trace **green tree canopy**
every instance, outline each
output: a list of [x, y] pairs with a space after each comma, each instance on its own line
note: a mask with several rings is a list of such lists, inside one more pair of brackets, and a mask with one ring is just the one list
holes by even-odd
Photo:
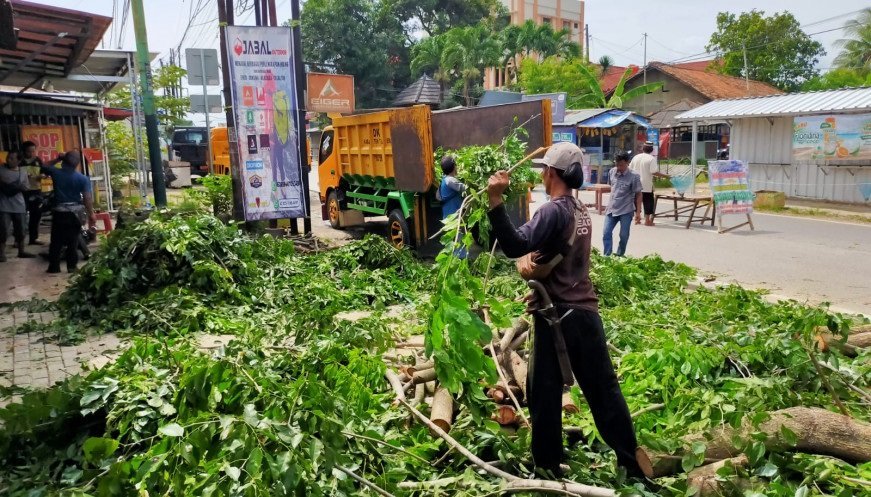
[[599, 76], [589, 64], [579, 59], [561, 59], [554, 56], [540, 62], [525, 58], [521, 64], [520, 83], [522, 90], [528, 93], [542, 93], [563, 92], [567, 93], [567, 107], [572, 108], [622, 108], [626, 102], [643, 94], [660, 88], [662, 83], [649, 83], [624, 91], [626, 82], [632, 74], [632, 68], [627, 68], [611, 95], [607, 97], [602, 89]]
[[[180, 88], [182, 77], [186, 75], [186, 71], [181, 67], [174, 65], [165, 65], [154, 70], [152, 81], [155, 105], [160, 123], [167, 126], [181, 125], [187, 122], [186, 115], [190, 106], [190, 99], [186, 97], [176, 97], [165, 91], [171, 88]], [[106, 98], [107, 104], [114, 107], [133, 109], [130, 85], [124, 85], [109, 93]]]
[[420, 29], [432, 36], [444, 33], [455, 27], [463, 27], [477, 24], [483, 19], [489, 17], [502, 17], [508, 15], [505, 7], [497, 0], [384, 0], [389, 9], [405, 22], [408, 28], [412, 31]]
[[355, 76], [356, 99], [360, 108], [388, 106], [396, 96], [395, 88], [407, 85], [410, 77], [409, 69], [410, 45], [402, 19], [398, 18], [390, 2], [374, 0], [307, 0], [303, 5], [301, 16], [302, 42], [304, 60], [320, 70], [326, 69]]
[[801, 90], [806, 91], [831, 90], [852, 87], [871, 86], [871, 72], [864, 72], [856, 69], [844, 68], [836, 68], [820, 76], [811, 79], [804, 83]]
[[843, 49], [836, 58], [834, 62], [840, 68], [859, 70], [863, 74], [871, 73], [871, 7], [865, 9], [854, 19], [849, 20], [844, 26], [844, 31], [848, 38], [838, 40], [837, 44]]
[[441, 66], [449, 71], [463, 82], [463, 98], [467, 106], [472, 104], [470, 90], [481, 77], [484, 68], [494, 66], [499, 62], [500, 48], [497, 41], [492, 32], [485, 26], [480, 25], [452, 29], [445, 34], [445, 44], [442, 56]]
[[812, 39], [803, 31], [794, 16], [788, 12], [777, 13], [766, 17], [764, 11], [754, 10], [737, 15], [721, 11], [717, 16], [717, 30], [713, 33], [706, 50], [719, 53], [722, 61], [722, 70], [727, 74], [744, 77], [744, 52], [746, 46], [747, 64], [747, 76], [752, 79], [769, 83], [785, 91], [794, 91], [799, 89], [804, 82], [818, 75], [819, 71], [814, 67], [825, 51], [820, 43]]

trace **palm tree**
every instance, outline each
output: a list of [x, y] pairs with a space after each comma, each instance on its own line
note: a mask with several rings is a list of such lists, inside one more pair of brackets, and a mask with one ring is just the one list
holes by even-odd
[[463, 97], [467, 106], [471, 106], [470, 88], [481, 76], [483, 68], [495, 66], [499, 61], [499, 47], [488, 31], [476, 26], [452, 29], [445, 34], [446, 38], [441, 63], [442, 67], [449, 69], [452, 73], [463, 80]]
[[450, 81], [451, 77], [450, 72], [442, 63], [446, 40], [444, 35], [436, 35], [424, 39], [412, 48], [412, 58], [410, 66], [413, 75], [416, 77], [425, 72], [430, 71], [432, 72], [434, 80], [439, 83], [440, 89], [440, 102], [444, 101], [444, 88]]
[[863, 9], [858, 17], [850, 20], [844, 25], [843, 29], [848, 38], [837, 40], [837, 45], [842, 47], [842, 51], [834, 60], [836, 67], [854, 69], [864, 73], [871, 72], [871, 8]]
[[601, 77], [606, 76], [608, 71], [613, 65], [613, 60], [609, 55], [604, 55], [599, 59], [598, 63], [601, 69]]
[[599, 76], [590, 68], [584, 64], [579, 67], [581, 75], [589, 92], [581, 97], [580, 103], [591, 108], [622, 108], [625, 102], [649, 92], [655, 91], [664, 85], [660, 82], [650, 83], [633, 88], [624, 92], [626, 82], [632, 76], [632, 68], [627, 68], [621, 77], [610, 98], [606, 98], [604, 91], [602, 89]]

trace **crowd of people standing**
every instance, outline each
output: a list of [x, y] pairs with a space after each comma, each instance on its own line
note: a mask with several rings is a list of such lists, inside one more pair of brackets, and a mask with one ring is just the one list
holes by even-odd
[[[36, 246], [45, 244], [39, 238], [39, 228], [44, 213], [51, 212], [51, 231], [48, 256], [49, 264], [47, 273], [59, 273], [61, 269], [61, 257], [65, 258], [68, 272], [75, 272], [77, 265], [83, 224], [87, 223], [92, 229], [96, 223], [90, 179], [78, 170], [82, 160], [80, 151], [69, 151], [46, 163], [37, 156], [35, 143], [27, 141], [23, 143], [20, 149], [7, 152], [5, 162], [0, 169], [0, 262], [7, 262], [6, 251], [10, 225], [18, 258], [32, 258], [36, 255], [27, 251], [26, 246]], [[46, 177], [51, 179], [51, 191], [43, 191], [43, 181]]]

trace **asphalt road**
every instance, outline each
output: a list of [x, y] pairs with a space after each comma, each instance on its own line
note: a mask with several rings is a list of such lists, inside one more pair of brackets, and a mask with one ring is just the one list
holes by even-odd
[[[657, 226], [633, 225], [626, 255], [637, 256], [658, 254], [667, 259], [682, 262], [698, 269], [704, 274], [715, 275], [720, 283], [735, 282], [747, 287], [768, 289], [772, 294], [813, 303], [830, 302], [835, 310], [871, 315], [871, 225], [865, 225], [756, 213], [753, 217], [755, 232], [746, 227], [720, 235], [715, 227], [694, 225], [688, 230], [680, 223], [657, 219]], [[603, 216], [593, 213], [594, 246], [602, 249]], [[543, 192], [535, 191], [533, 209], [546, 199]], [[593, 195], [583, 191], [582, 196], [585, 202], [592, 203]], [[738, 218], [733, 216], [724, 220], [728, 225]], [[616, 247], [619, 230], [615, 228], [614, 241]]]
[[[747, 227], [725, 234], [718, 234], [715, 227], [694, 225], [688, 230], [680, 223], [657, 220], [657, 226], [651, 227], [633, 225], [626, 255], [635, 256], [658, 254], [667, 259], [684, 263], [698, 269], [701, 274], [715, 276], [720, 283], [737, 283], [749, 288], [768, 289], [773, 295], [814, 303], [830, 302], [834, 310], [871, 316], [871, 225], [865, 225], [805, 218], [756, 213], [753, 217], [756, 230], [751, 232]], [[602, 250], [603, 216], [593, 213], [594, 246]], [[533, 193], [532, 212], [546, 200], [544, 193], [539, 186]], [[386, 228], [377, 222], [364, 231], [380, 233]], [[310, 176], [312, 190], [317, 191], [317, 166]], [[587, 203], [593, 203], [593, 193], [581, 192], [581, 198]], [[314, 221], [320, 230], [324, 228], [315, 211]], [[318, 206], [317, 195], [313, 194], [312, 204]], [[615, 247], [618, 239], [618, 230], [614, 230]], [[727, 225], [734, 221], [734, 217], [726, 220]]]

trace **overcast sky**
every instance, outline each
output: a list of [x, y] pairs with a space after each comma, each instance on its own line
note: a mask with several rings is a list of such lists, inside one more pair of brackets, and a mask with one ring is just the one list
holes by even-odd
[[[817, 0], [733, 0], [726, 2], [702, 0], [586, 0], [586, 18], [591, 34], [591, 58], [596, 61], [602, 55], [610, 55], [618, 65], [642, 64], [644, 57], [642, 34], [648, 32], [647, 59], [668, 62], [686, 58], [698, 60], [714, 29], [717, 12], [724, 9], [737, 13], [759, 7], [770, 13], [786, 10], [792, 12], [808, 34], [824, 45], [828, 54], [820, 60], [819, 68], [827, 70], [838, 51], [833, 42], [842, 37], [841, 26], [859, 10], [868, 6], [868, 0], [830, 0], [824, 3]], [[197, 4], [199, 0], [144, 0], [150, 50], [168, 60], [169, 49], [178, 46], [187, 25], [191, 6]], [[201, 0], [205, 7], [196, 18], [181, 47], [218, 48], [216, 0]], [[125, 0], [33, 0], [42, 3], [112, 16], [114, 4], [120, 10]], [[122, 49], [135, 49], [132, 20], [128, 18], [123, 34], [119, 33], [121, 16], [117, 14], [117, 20], [107, 33], [102, 48], [118, 48], [119, 38]], [[290, 19], [290, 0], [277, 0], [278, 19]], [[236, 24], [254, 24], [253, 10], [237, 18]], [[223, 122], [223, 115], [213, 115], [214, 121]]]

